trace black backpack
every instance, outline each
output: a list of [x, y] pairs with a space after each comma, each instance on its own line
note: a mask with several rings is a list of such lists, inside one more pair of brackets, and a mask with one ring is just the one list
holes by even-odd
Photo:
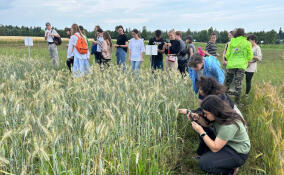
[[[62, 41], [61, 37], [55, 37], [54, 35], [53, 40], [56, 45], [61, 45]], [[52, 34], [53, 29], [51, 32]]]

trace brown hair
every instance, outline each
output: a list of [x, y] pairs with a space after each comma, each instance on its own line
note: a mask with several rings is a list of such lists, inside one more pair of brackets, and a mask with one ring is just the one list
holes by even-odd
[[246, 123], [244, 119], [233, 109], [229, 106], [229, 104], [223, 101], [219, 96], [215, 95], [209, 95], [202, 101], [201, 105], [201, 109], [209, 112], [214, 115], [215, 119], [215, 122], [222, 125], [228, 125], [235, 124], [240, 130], [240, 126], [238, 123], [239, 120], [246, 128]]
[[66, 33], [68, 31], [71, 32], [71, 28], [66, 27], [66, 28], [64, 29]]
[[176, 31], [175, 34], [181, 37], [182, 37], [182, 32], [180, 31]]
[[111, 37], [109, 33], [110, 32], [105, 31], [104, 33], [103, 31], [103, 36], [104, 40], [108, 41], [111, 48], [112, 46], [112, 42]]
[[124, 32], [124, 29], [122, 25], [120, 25], [116, 27], [116, 31], [121, 28]]
[[225, 86], [219, 83], [218, 83], [216, 79], [212, 77], [207, 77], [201, 76], [199, 83], [198, 81], [199, 88], [203, 91], [204, 95], [204, 96], [213, 95], [217, 95], [224, 94], [226, 90]]
[[98, 28], [97, 32], [99, 33], [103, 33], [103, 30], [100, 28]]
[[134, 29], [131, 31], [138, 35], [139, 38], [141, 38], [141, 34], [140, 33], [137, 29]]
[[240, 28], [236, 29], [236, 30], [234, 34], [234, 36], [235, 38], [241, 36], [245, 36], [245, 30], [243, 28]]
[[136, 33], [134, 34], [139, 34], [139, 31], [137, 29], [133, 29], [132, 32]]
[[216, 35], [216, 40], [217, 38], [217, 34], [214, 32], [212, 32], [210, 36], [210, 41], [214, 35], [215, 37]]
[[98, 25], [95, 26], [96, 32], [99, 28], [100, 29], [102, 28]]
[[74, 24], [71, 26], [71, 29], [73, 29], [72, 33], [71, 31], [71, 35], [73, 35], [78, 32], [78, 34], [79, 32], [82, 37], [84, 36], [81, 31], [78, 25], [76, 24]]
[[194, 53], [196, 54], [192, 54], [194, 55], [192, 56], [190, 61], [189, 64], [190, 67], [195, 67], [198, 65], [196, 64], [201, 64], [203, 61], [203, 56], [202, 56], [198, 53]]
[[79, 25], [79, 28], [82, 33], [82, 34], [86, 35], [84, 28], [82, 25]]
[[257, 42], [257, 38], [256, 35], [252, 34], [250, 34], [247, 38], [247, 40], [252, 40], [256, 42]]

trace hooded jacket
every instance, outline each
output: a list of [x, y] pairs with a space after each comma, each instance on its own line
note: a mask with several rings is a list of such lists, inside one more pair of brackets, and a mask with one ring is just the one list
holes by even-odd
[[252, 45], [245, 37], [241, 36], [240, 36], [236, 38], [232, 38], [229, 45], [225, 56], [228, 62], [226, 68], [229, 69], [235, 69], [233, 68], [243, 69], [245, 70], [248, 66], [248, 62], [252, 60], [253, 58]]

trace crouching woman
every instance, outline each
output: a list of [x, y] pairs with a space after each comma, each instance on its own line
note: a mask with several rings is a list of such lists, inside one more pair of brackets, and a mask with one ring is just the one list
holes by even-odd
[[[192, 124], [193, 129], [200, 135], [208, 148], [201, 156], [198, 163], [201, 169], [207, 173], [220, 174], [234, 174], [238, 171], [238, 167], [242, 166], [248, 158], [249, 152], [251, 147], [245, 120], [238, 114], [225, 102], [219, 97], [215, 95], [210, 95], [203, 100], [201, 104], [201, 108], [204, 114], [201, 116], [194, 114], [194, 120]], [[213, 125], [214, 131], [216, 135], [216, 138], [210, 138], [206, 133], [201, 125]]]

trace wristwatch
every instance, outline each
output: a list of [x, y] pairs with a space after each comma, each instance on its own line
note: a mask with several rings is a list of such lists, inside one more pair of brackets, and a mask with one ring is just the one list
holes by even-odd
[[206, 135], [208, 134], [205, 132], [201, 133], [200, 135], [202, 138]]

